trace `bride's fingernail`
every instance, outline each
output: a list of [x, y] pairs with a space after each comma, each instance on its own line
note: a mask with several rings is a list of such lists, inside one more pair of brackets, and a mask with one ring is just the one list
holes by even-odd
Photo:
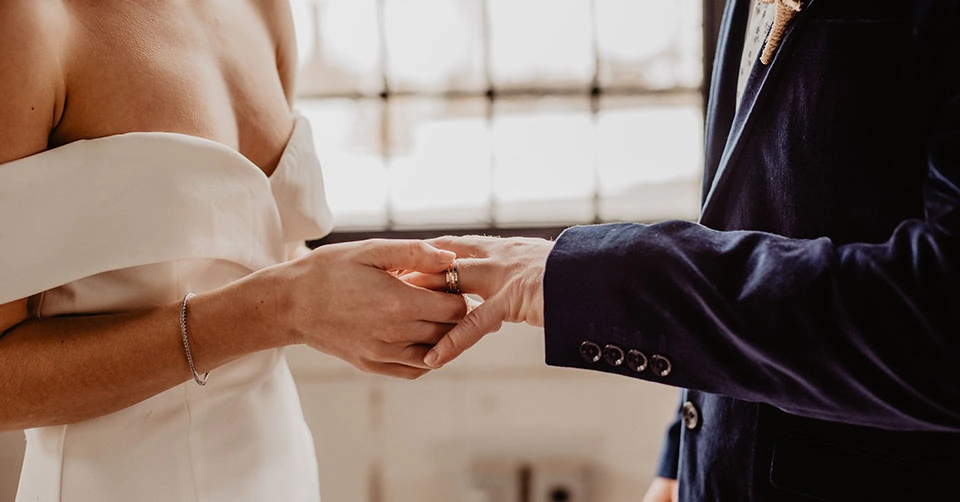
[[424, 358], [423, 362], [428, 366], [434, 367], [439, 358], [438, 354], [434, 351], [430, 351]]
[[447, 262], [451, 262], [456, 259], [456, 255], [454, 252], [446, 250], [438, 250], [440, 253], [441, 261]]

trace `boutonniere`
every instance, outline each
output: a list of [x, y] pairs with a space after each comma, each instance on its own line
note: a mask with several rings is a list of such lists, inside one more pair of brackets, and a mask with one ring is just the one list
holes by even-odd
[[756, 0], [759, 2], [765, 4], [775, 3], [775, 18], [771, 28], [768, 32], [760, 58], [760, 62], [765, 65], [769, 64], [772, 59], [775, 52], [780, 43], [787, 26], [796, 14], [801, 10], [802, 6], [803, 0]]

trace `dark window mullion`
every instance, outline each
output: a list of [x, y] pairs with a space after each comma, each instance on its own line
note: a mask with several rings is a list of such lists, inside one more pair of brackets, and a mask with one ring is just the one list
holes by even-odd
[[598, 161], [598, 141], [598, 115], [600, 107], [601, 83], [600, 84], [601, 61], [599, 42], [599, 29], [597, 19], [597, 0], [590, 0], [591, 39], [595, 66], [591, 87], [590, 100], [590, 107], [592, 130], [594, 137], [593, 143], [594, 147], [593, 163], [592, 167], [594, 183], [594, 189], [592, 203], [593, 222], [600, 223], [600, 177]]
[[496, 191], [495, 184], [496, 162], [494, 154], [495, 146], [493, 127], [494, 103], [497, 94], [493, 84], [491, 53], [491, 33], [489, 7], [489, 0], [480, 0], [482, 13], [482, 34], [483, 68], [486, 85], [486, 95], [487, 99], [486, 110], [486, 121], [490, 152], [489, 178], [490, 184], [488, 211], [488, 220], [490, 228], [496, 228], [498, 225], [496, 215]]
[[390, 178], [391, 141], [392, 139], [390, 105], [391, 89], [388, 74], [389, 59], [388, 46], [386, 38], [386, 19], [385, 0], [376, 0], [377, 26], [380, 56], [379, 67], [382, 86], [380, 95], [381, 101], [381, 121], [380, 125], [381, 141], [381, 156], [386, 173], [387, 185], [385, 196], [386, 227], [389, 232], [395, 230], [395, 220]]

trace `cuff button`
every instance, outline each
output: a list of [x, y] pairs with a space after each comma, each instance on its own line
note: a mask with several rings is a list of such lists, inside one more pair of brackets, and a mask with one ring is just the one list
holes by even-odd
[[627, 366], [637, 373], [643, 372], [648, 367], [648, 361], [647, 357], [643, 352], [634, 349], [627, 352], [626, 359]]
[[661, 355], [657, 354], [650, 357], [650, 363], [651, 369], [655, 375], [662, 377], [668, 376], [672, 370], [672, 364], [669, 359]]
[[581, 343], [579, 350], [581, 356], [587, 363], [595, 363], [599, 361], [601, 357], [601, 349], [597, 344], [589, 341], [585, 341]]
[[690, 401], [686, 401], [683, 405], [681, 411], [681, 418], [686, 428], [692, 430], [697, 428], [700, 423], [700, 419], [699, 412], [694, 404]]
[[625, 356], [624, 351], [616, 345], [608, 344], [603, 349], [602, 356], [606, 363], [615, 367], [620, 366], [624, 362]]

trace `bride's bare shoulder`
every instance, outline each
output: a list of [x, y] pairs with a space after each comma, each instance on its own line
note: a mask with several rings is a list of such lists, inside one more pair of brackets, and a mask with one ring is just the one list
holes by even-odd
[[50, 133], [58, 121], [63, 108], [64, 80], [61, 66], [63, 25], [65, 21], [61, 2], [44, 0], [6, 0], [0, 3], [0, 118], [0, 163], [25, 157], [46, 149]]

